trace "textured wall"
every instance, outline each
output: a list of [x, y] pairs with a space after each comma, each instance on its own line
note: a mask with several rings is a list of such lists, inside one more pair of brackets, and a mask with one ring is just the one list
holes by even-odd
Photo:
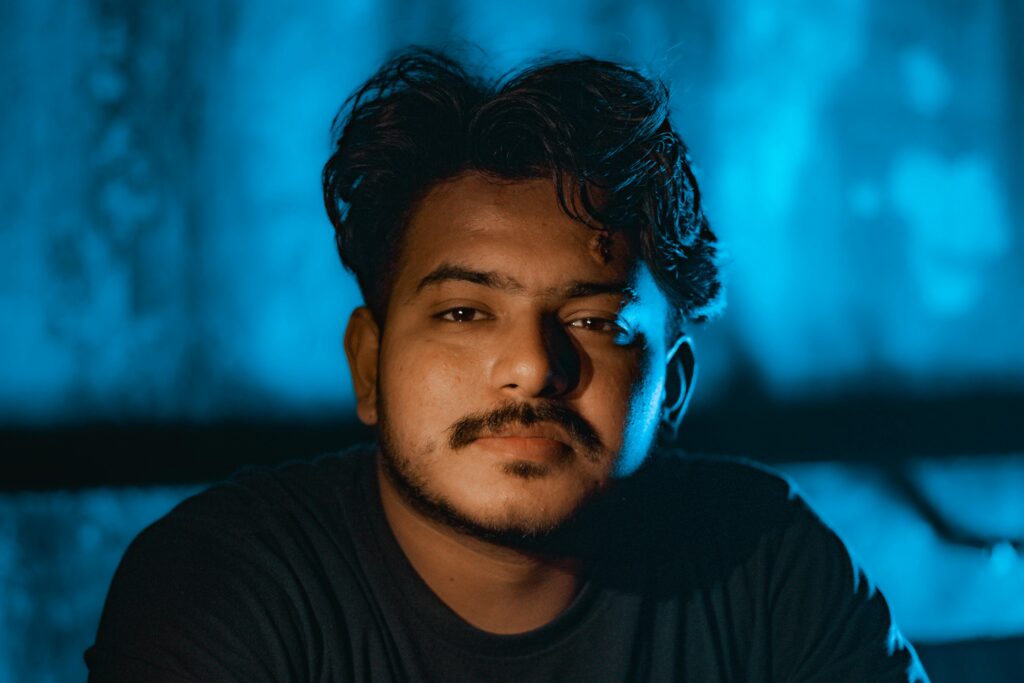
[[111, 576], [129, 543], [141, 529], [171, 509], [178, 502], [196, 490], [194, 486], [139, 489], [98, 489], [80, 493], [25, 493], [0, 497], [0, 683], [61, 683], [84, 680], [86, 673], [82, 653], [92, 643]]
[[544, 49], [577, 50], [636, 63], [672, 82], [677, 123], [694, 150], [714, 223], [728, 244], [731, 261], [730, 307], [725, 318], [705, 333], [703, 400], [710, 400], [737, 375], [759, 379], [772, 395], [796, 397], [841, 393], [850, 387], [911, 392], [999, 383], [1024, 388], [1022, 194], [1024, 57], [1010, 36], [1021, 26], [1024, 7], [1013, 1], [890, 4], [865, 0], [766, 3], [755, 0], [686, 3], [520, 2], [506, 7], [459, 0], [428, 3], [310, 3], [299, 13], [288, 2], [7, 3], [0, 26], [5, 153], [0, 164], [0, 199], [6, 219], [0, 230], [0, 314], [8, 329], [0, 338], [0, 421], [13, 425], [108, 418], [195, 419], [224, 416], [347, 414], [351, 399], [339, 341], [347, 314], [359, 295], [337, 264], [318, 194], [318, 172], [327, 151], [329, 121], [341, 101], [391, 49], [413, 42], [444, 45], [463, 37], [482, 46], [487, 55], [469, 50], [495, 74]]
[[[216, 0], [175, 2], [17, 0], [0, 4], [0, 216], [0, 426], [42, 427], [110, 419], [178, 422], [349, 417], [352, 403], [339, 340], [358, 291], [338, 264], [319, 195], [318, 174], [328, 149], [328, 123], [342, 101], [390, 50], [409, 44], [479, 44], [466, 52], [496, 74], [552, 48], [630, 61], [671, 82], [677, 126], [691, 145], [713, 223], [728, 245], [730, 290], [725, 318], [697, 334], [702, 370], [697, 404], [723, 401], [739, 384], [776, 399], [812, 401], [866, 392], [926, 398], [989, 390], [1024, 392], [1024, 91], [1024, 4], [1016, 0], [889, 3], [878, 0], [668, 0], [628, 3], [605, 0], [478, 2], [473, 0], [309, 2]], [[972, 542], [937, 528], [878, 469], [854, 462], [803, 464], [790, 468], [826, 517], [852, 543], [912, 636], [928, 641], [1017, 635], [1024, 633], [1024, 566], [1009, 539], [1024, 535], [1019, 489], [1024, 460], [979, 453], [958, 462], [920, 461], [909, 469], [921, 495]], [[108, 578], [131, 536], [193, 489], [148, 488], [0, 496], [0, 681], [82, 679], [81, 652], [91, 638]], [[1018, 657], [976, 648], [973, 660], [947, 656], [947, 669], [994, 681], [1024, 666]], [[19, 453], [1, 453], [2, 474], [18, 468]]]

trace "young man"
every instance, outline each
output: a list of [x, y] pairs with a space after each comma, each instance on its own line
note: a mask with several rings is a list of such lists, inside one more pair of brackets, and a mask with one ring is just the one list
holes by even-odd
[[668, 90], [625, 67], [592, 59], [546, 62], [498, 84], [474, 78], [445, 56], [416, 50], [391, 60], [350, 100], [338, 121], [335, 150], [324, 170], [324, 193], [342, 261], [356, 274], [367, 303], [351, 316], [345, 339], [360, 420], [377, 428], [377, 444], [307, 463], [250, 472], [186, 501], [134, 541], [114, 578], [95, 645], [86, 654], [93, 681], [900, 681], [925, 679], [912, 651], [892, 625], [886, 603], [855, 567], [844, 547], [780, 478], [751, 465], [653, 452], [659, 429], [674, 431], [686, 407], [696, 364], [682, 324], [707, 317], [720, 297], [714, 235], [705, 219], [684, 145], [668, 123]]

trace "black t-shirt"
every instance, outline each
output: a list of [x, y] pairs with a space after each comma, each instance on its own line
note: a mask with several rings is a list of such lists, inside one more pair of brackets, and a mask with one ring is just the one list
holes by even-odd
[[188, 500], [138, 535], [115, 573], [94, 645], [84, 654], [93, 682], [268, 681], [447, 681], [892, 681], [925, 680], [915, 655], [892, 624], [887, 605], [852, 562], [843, 544], [808, 508], [785, 480], [756, 466], [734, 461], [659, 455], [611, 492], [587, 521], [595, 543], [586, 580], [569, 607], [547, 626], [519, 635], [497, 635], [474, 628], [449, 609], [417, 575], [399, 547], [382, 513], [372, 448], [362, 448], [310, 462], [247, 471]]

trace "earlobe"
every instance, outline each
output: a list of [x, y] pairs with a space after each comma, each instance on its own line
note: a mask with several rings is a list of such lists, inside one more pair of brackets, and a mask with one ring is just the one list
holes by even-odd
[[683, 336], [678, 340], [669, 353], [665, 385], [665, 395], [662, 411], [662, 420], [668, 431], [667, 436], [671, 439], [675, 438], [684, 415], [688, 406], [695, 380], [697, 368], [692, 339], [688, 336]]
[[377, 422], [377, 391], [378, 359], [380, 343], [380, 330], [369, 308], [362, 306], [355, 309], [351, 315], [344, 336], [344, 345], [356, 398], [357, 415], [360, 421], [369, 426], [374, 426]]

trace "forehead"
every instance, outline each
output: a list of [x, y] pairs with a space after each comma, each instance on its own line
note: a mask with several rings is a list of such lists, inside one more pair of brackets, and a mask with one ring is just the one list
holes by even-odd
[[606, 233], [595, 226], [585, 225], [565, 214], [559, 205], [554, 184], [550, 179], [515, 181], [493, 180], [475, 173], [463, 175], [434, 187], [418, 203], [409, 219], [395, 284], [396, 290], [407, 288], [440, 264], [452, 262], [506, 273], [530, 288], [544, 289], [563, 281], [582, 279], [627, 279], [636, 267], [636, 257], [623, 233]]

